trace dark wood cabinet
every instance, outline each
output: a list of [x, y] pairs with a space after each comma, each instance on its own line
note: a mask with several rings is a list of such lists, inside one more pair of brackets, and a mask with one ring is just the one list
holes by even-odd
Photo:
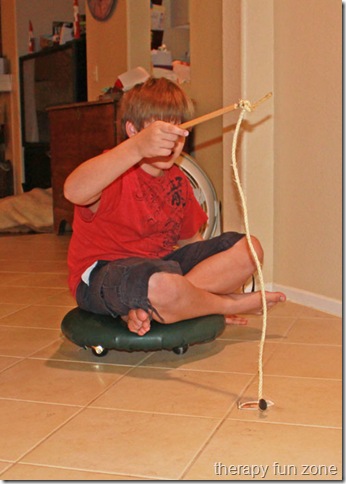
[[65, 230], [66, 223], [72, 226], [73, 216], [73, 205], [64, 198], [63, 191], [63, 186], [66, 178], [78, 165], [90, 158], [99, 154], [104, 150], [114, 147], [119, 141], [117, 126], [117, 101], [108, 100], [104, 101], [78, 103], [54, 107], [48, 109], [50, 129], [51, 173], [53, 196], [54, 229], [57, 234], [62, 234]]
[[85, 37], [80, 39], [71, 41], [63, 45], [44, 49], [38, 52], [19, 57], [20, 76], [22, 139], [24, 158], [24, 167], [25, 181], [23, 185], [24, 191], [28, 191], [36, 187], [47, 188], [51, 186], [51, 172], [49, 152], [50, 136], [47, 108], [51, 106], [64, 105], [71, 103], [87, 101], [86, 41]]

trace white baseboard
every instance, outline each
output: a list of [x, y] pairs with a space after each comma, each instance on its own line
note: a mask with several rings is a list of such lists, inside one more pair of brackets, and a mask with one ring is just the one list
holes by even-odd
[[[315, 309], [338, 317], [342, 317], [342, 301], [331, 298], [295, 288], [278, 284], [265, 282], [265, 290], [270, 291], [279, 291], [284, 293], [289, 301]], [[244, 292], [250, 292], [252, 287], [252, 279], [244, 287]], [[260, 291], [260, 284], [257, 276], [255, 279], [255, 291]]]
[[292, 302], [306, 306], [321, 311], [340, 317], [342, 317], [342, 301], [331, 298], [295, 288], [278, 284], [272, 283], [270, 285], [270, 290], [276, 291], [280, 291], [286, 294], [288, 300]]

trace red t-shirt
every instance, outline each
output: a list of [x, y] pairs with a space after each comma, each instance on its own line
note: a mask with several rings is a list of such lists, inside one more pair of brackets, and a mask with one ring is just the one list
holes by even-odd
[[153, 177], [137, 166], [132, 168], [105, 188], [102, 194], [99, 206], [95, 214], [88, 207], [76, 206], [74, 211], [73, 232], [68, 252], [69, 284], [72, 293], [75, 294], [83, 272], [95, 262], [99, 260], [113, 260], [131, 257], [160, 258], [172, 252], [178, 241], [191, 238], [207, 220], [207, 216], [195, 198], [190, 182], [178, 166], [174, 165], [169, 170], [165, 170], [161, 177]]

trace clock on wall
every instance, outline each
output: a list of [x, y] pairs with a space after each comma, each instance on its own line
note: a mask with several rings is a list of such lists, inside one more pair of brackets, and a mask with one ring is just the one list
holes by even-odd
[[113, 11], [117, 3], [117, 0], [88, 0], [88, 6], [90, 11], [92, 15], [96, 20], [103, 21], [109, 18]]

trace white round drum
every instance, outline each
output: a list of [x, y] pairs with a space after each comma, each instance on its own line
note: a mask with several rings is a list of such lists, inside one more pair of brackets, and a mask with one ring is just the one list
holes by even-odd
[[219, 202], [213, 185], [211, 181], [204, 171], [199, 166], [193, 157], [183, 152], [176, 162], [188, 178], [192, 186], [196, 198], [199, 203], [208, 216], [208, 221], [202, 230], [202, 235], [204, 239], [208, 239], [212, 237], [220, 234], [220, 215]]

